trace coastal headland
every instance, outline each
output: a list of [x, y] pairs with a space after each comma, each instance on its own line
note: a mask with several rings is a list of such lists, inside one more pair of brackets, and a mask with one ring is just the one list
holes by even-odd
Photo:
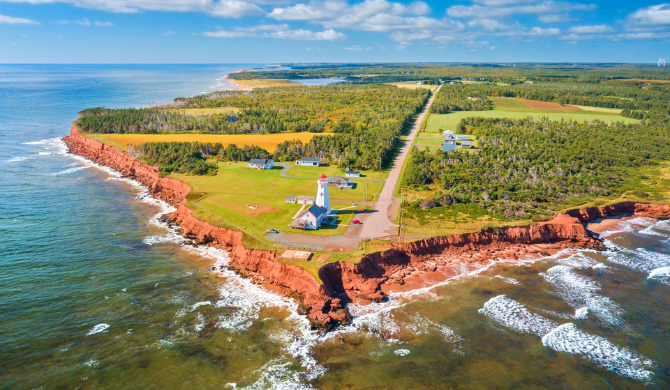
[[606, 206], [572, 210], [554, 216], [551, 220], [526, 226], [491, 228], [464, 234], [434, 237], [405, 244], [393, 244], [393, 248], [363, 256], [357, 263], [339, 261], [326, 264], [317, 272], [321, 283], [305, 269], [280, 262], [276, 251], [245, 248], [242, 241], [243, 233], [231, 229], [215, 226], [192, 216], [192, 211], [185, 205], [191, 187], [181, 181], [160, 176], [158, 167], [137, 161], [122, 151], [80, 134], [74, 124], [70, 135], [63, 138], [70, 152], [117, 171], [124, 176], [137, 181], [148, 187], [151, 195], [172, 205], [178, 209], [164, 218], [179, 227], [183, 236], [230, 252], [231, 264], [238, 272], [271, 289], [297, 299], [315, 326], [329, 328], [348, 321], [349, 315], [347, 304], [356, 301], [383, 301], [390, 291], [407, 290], [427, 286], [459, 275], [469, 267], [478, 267], [496, 260], [520, 260], [546, 256], [567, 248], [586, 248], [603, 249], [603, 244], [596, 232], [596, 228], [589, 229], [587, 224], [610, 218], [629, 217], [633, 215], [657, 218], [670, 218], [670, 206], [650, 203], [622, 202]]

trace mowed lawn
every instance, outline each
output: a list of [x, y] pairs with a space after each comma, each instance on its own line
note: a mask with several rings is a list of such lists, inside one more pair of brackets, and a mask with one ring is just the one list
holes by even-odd
[[[199, 199], [194, 199], [196, 207], [213, 215], [221, 220], [222, 225], [231, 226], [262, 240], [267, 234], [266, 230], [272, 228], [282, 232], [304, 233], [314, 235], [338, 235], [344, 233], [345, 227], [330, 227], [316, 231], [301, 231], [287, 226], [292, 222], [292, 218], [303, 205], [285, 203], [285, 197], [303, 195], [316, 196], [317, 188], [316, 179], [295, 179], [280, 177], [281, 167], [261, 171], [248, 169], [244, 163], [220, 162], [217, 176], [197, 176], [174, 174], [170, 176], [191, 185], [193, 194], [200, 194]], [[356, 189], [339, 190], [329, 186], [330, 199], [333, 209], [349, 207], [352, 201], [363, 201], [365, 194], [365, 185], [359, 185]], [[379, 195], [383, 182], [368, 182], [368, 201]], [[353, 209], [342, 213], [338, 223], [348, 224], [353, 216]], [[247, 205], [259, 206], [255, 210]]]
[[[294, 166], [295, 162], [290, 162], [291, 167], [286, 174], [290, 176], [303, 177], [311, 177], [318, 178], [322, 173], [329, 177], [334, 176], [340, 176], [345, 177], [345, 173], [344, 169], [339, 168], [335, 165], [323, 165], [318, 167], [302, 166]], [[366, 171], [361, 171], [361, 178], [385, 180], [388, 176], [388, 171]], [[355, 182], [357, 178], [346, 178]]]
[[125, 151], [127, 145], [137, 145], [152, 142], [187, 142], [222, 143], [225, 147], [229, 144], [235, 144], [239, 147], [246, 145], [255, 145], [268, 151], [273, 152], [279, 143], [289, 140], [301, 140], [303, 144], [309, 142], [317, 133], [309, 133], [301, 132], [298, 133], [256, 134], [90, 134], [95, 139], [112, 146], [119, 147]]
[[484, 111], [461, 111], [448, 114], [431, 114], [428, 120], [426, 128], [426, 132], [442, 133], [445, 130], [451, 130], [455, 131], [458, 124], [463, 118], [470, 117], [522, 119], [531, 116], [535, 119], [546, 117], [552, 120], [558, 121], [562, 120], [575, 120], [581, 122], [586, 121], [601, 120], [609, 122], [614, 122], [621, 121], [625, 123], [635, 123], [640, 122], [635, 119], [619, 116], [620, 110], [604, 109], [593, 107], [586, 107], [576, 106], [580, 109], [535, 109], [520, 101], [514, 98], [510, 98], [490, 97], [494, 104], [494, 110]]

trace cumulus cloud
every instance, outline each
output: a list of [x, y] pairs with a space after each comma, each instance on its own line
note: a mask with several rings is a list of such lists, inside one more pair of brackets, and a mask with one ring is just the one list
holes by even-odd
[[93, 23], [97, 26], [102, 27], [110, 27], [115, 25], [111, 22], [107, 21], [96, 21]]
[[656, 5], [640, 9], [629, 16], [629, 21], [635, 24], [641, 25], [652, 26], [670, 25], [670, 4], [666, 3]]
[[276, 4], [282, 2], [274, 0], [255, 0], [251, 1], [237, 0], [172, 0], [168, 1], [162, 0], [8, 0], [17, 3], [41, 4], [54, 3], [65, 3], [83, 8], [100, 10], [119, 13], [136, 13], [142, 11], [190, 12], [205, 12], [216, 16], [230, 18], [238, 18], [248, 16], [261, 15], [265, 13], [257, 4]]
[[586, 25], [584, 26], [575, 26], [568, 29], [569, 32], [579, 34], [589, 34], [604, 33], [609, 32], [613, 30], [611, 26], [605, 25]]
[[364, 48], [358, 45], [356, 45], [349, 47], [345, 47], [344, 50], [349, 51], [369, 51], [374, 49], [372, 47], [368, 47]]
[[493, 18], [510, 17], [514, 15], [536, 15], [540, 21], [547, 22], [556, 22], [570, 20], [570, 13], [574, 11], [588, 11], [597, 9], [597, 5], [567, 2], [563, 1], [516, 0], [475, 0], [473, 5], [466, 6], [462, 5], [451, 6], [447, 10], [447, 14], [452, 17], [463, 18]]
[[40, 23], [34, 20], [17, 17], [6, 16], [4, 15], [0, 15], [0, 24], [28, 24], [39, 25]]
[[86, 18], [84, 18], [81, 20], [76, 21], [77, 24], [84, 26], [91, 26], [91, 22]]
[[203, 35], [208, 37], [223, 38], [256, 37], [260, 37], [281, 39], [294, 40], [334, 41], [347, 40], [344, 34], [331, 29], [317, 32], [303, 29], [291, 30], [287, 24], [279, 24], [277, 25], [263, 25], [247, 28], [240, 28], [230, 31], [223, 30], [203, 33]]

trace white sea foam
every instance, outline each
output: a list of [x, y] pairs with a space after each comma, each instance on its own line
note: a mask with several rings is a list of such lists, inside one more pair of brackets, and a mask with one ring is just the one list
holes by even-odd
[[110, 327], [110, 325], [103, 323], [95, 325], [86, 335], [88, 335], [87, 336], [99, 333], [106, 332]]
[[670, 266], [670, 256], [668, 255], [648, 250], [643, 248], [639, 248], [635, 250], [629, 250], [623, 247], [617, 246], [618, 252], [608, 257], [608, 261], [645, 273], [649, 273], [656, 269]]
[[665, 267], [661, 268], [658, 268], [654, 270], [649, 274], [648, 279], [651, 280], [655, 280], [665, 284], [670, 285], [670, 267]]
[[191, 311], [195, 311], [198, 308], [202, 306], [211, 305], [213, 304], [209, 301], [203, 301], [192, 305], [191, 307]]
[[572, 354], [582, 355], [585, 359], [610, 370], [620, 375], [633, 379], [645, 381], [650, 379], [653, 373], [647, 369], [654, 367], [653, 362], [637, 355], [626, 349], [614, 345], [605, 338], [583, 332], [571, 323], [566, 323], [553, 330], [542, 338], [543, 345], [556, 351]]
[[99, 362], [97, 360], [93, 359], [89, 359], [89, 360], [83, 363], [83, 364], [93, 368], [97, 368], [99, 366]]
[[494, 277], [502, 280], [506, 282], [507, 283], [515, 285], [520, 285], [520, 282], [517, 280], [513, 278], [507, 277], [500, 275], [495, 275]]
[[649, 228], [658, 222], [655, 219], [643, 217], [637, 217], [623, 221], [619, 221], [617, 225], [612, 228], [605, 231], [599, 234], [600, 238], [604, 238], [625, 233], [635, 233], [639, 232], [643, 229]]
[[9, 159], [4, 162], [10, 163], [19, 162], [27, 160], [27, 157], [16, 157]]
[[411, 352], [407, 349], [399, 349], [394, 351], [394, 354], [401, 357], [407, 356]]
[[588, 315], [589, 308], [587, 307], [583, 307], [576, 310], [575, 313], [574, 317], [577, 319], [586, 319]]
[[578, 252], [566, 258], [562, 258], [557, 261], [559, 264], [570, 267], [582, 269], [587, 268], [592, 268], [596, 267], [599, 263], [594, 259], [588, 256], [581, 252]]
[[524, 333], [528, 333], [537, 335], [541, 337], [547, 334], [559, 324], [536, 314], [532, 313], [522, 304], [503, 295], [499, 295], [486, 302], [484, 306], [479, 312], [493, 319], [508, 328]]
[[[551, 268], [545, 273], [540, 274], [546, 281], [552, 284], [556, 287], [556, 294], [562, 298], [569, 304], [576, 309], [580, 310], [585, 308], [597, 314], [603, 319], [613, 325], [619, 325], [623, 322], [620, 318], [624, 311], [617, 304], [607, 297], [599, 295], [600, 288], [596, 282], [586, 277], [576, 273], [573, 268], [565, 265], [558, 265]], [[579, 315], [586, 315], [582, 311]]]
[[86, 169], [90, 168], [90, 166], [78, 166], [76, 167], [70, 168], [59, 172], [53, 173], [52, 176], [66, 175], [69, 174], [73, 173]]

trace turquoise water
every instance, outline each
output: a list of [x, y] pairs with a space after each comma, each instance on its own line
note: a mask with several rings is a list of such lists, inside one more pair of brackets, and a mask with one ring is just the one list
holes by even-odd
[[[310, 331], [304, 318], [296, 314], [297, 304], [256, 287], [226, 270], [227, 253], [191, 245], [160, 225], [156, 217], [170, 207], [147, 197], [142, 188], [84, 160], [67, 155], [59, 137], [66, 135], [78, 110], [94, 106], [144, 106], [223, 87], [226, 73], [253, 65], [100, 66], [0, 66], [0, 286], [0, 389], [71, 389], [316, 388], [323, 389], [550, 388], [572, 389], [669, 388], [670, 378], [670, 223], [640, 218], [624, 222], [606, 236], [607, 252], [581, 251], [521, 264], [502, 263], [486, 268], [464, 268], [462, 279], [407, 294], [395, 295], [386, 303], [352, 307], [354, 323], [324, 336]], [[215, 264], [222, 272], [207, 272]]]

